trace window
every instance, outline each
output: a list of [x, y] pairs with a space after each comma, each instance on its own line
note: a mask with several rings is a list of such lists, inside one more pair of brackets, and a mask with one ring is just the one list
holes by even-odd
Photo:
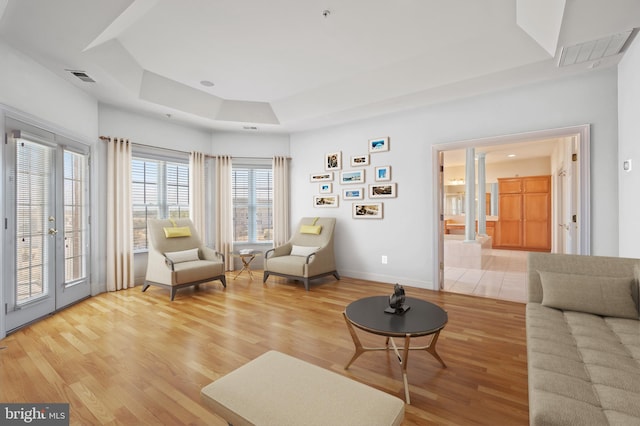
[[272, 215], [273, 187], [273, 177], [270, 161], [269, 164], [239, 165], [234, 164], [232, 174], [232, 186], [234, 229], [234, 242], [257, 243], [271, 241], [273, 228]]
[[189, 168], [187, 163], [176, 162], [135, 157], [132, 160], [132, 196], [133, 218], [133, 245], [134, 251], [147, 249], [147, 218], [184, 218], [189, 217]]

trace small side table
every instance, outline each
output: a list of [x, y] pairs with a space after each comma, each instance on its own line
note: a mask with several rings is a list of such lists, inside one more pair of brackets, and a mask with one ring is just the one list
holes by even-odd
[[243, 273], [241, 272], [247, 271], [249, 275], [250, 279], [254, 279], [250, 265], [251, 263], [257, 256], [262, 255], [262, 252], [254, 251], [250, 253], [241, 253], [239, 252], [233, 253], [233, 257], [238, 257], [242, 261], [243, 265], [242, 269], [238, 272], [234, 278], [234, 280]]
[[[424, 350], [432, 355], [446, 369], [446, 365], [435, 349], [440, 332], [448, 322], [448, 314], [440, 307], [430, 302], [410, 297], [406, 297], [406, 304], [412, 308], [405, 313], [401, 315], [384, 313], [384, 309], [388, 307], [389, 296], [373, 296], [356, 300], [348, 305], [343, 313], [347, 326], [355, 347], [354, 355], [345, 367], [346, 370], [362, 353], [369, 351], [385, 351], [394, 350], [402, 369], [406, 403], [410, 405], [410, 399], [407, 372], [409, 350]], [[385, 347], [364, 347], [355, 331], [354, 326], [366, 332], [386, 337]], [[410, 346], [410, 338], [414, 338], [432, 335], [429, 345], [417, 347]], [[404, 338], [404, 344], [401, 354], [393, 339], [395, 337]]]

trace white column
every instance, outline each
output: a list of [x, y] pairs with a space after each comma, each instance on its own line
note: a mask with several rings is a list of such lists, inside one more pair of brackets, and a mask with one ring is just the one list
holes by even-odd
[[477, 154], [478, 168], [478, 234], [482, 236], [486, 236], [486, 197], [486, 169], [485, 165], [486, 153], [482, 152]]
[[498, 184], [496, 181], [495, 183], [491, 183], [491, 210], [490, 215], [495, 216], [499, 215], [498, 210]]
[[475, 241], [476, 230], [475, 223], [475, 148], [466, 148], [466, 155], [465, 180], [465, 242]]

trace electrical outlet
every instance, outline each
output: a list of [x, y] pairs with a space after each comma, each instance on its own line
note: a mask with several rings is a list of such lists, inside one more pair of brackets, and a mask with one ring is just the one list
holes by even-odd
[[383, 264], [387, 264], [388, 260], [387, 256], [386, 255], [382, 255], [381, 259], [381, 263]]

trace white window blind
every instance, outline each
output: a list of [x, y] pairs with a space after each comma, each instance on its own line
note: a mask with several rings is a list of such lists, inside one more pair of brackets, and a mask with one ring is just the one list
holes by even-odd
[[273, 196], [273, 175], [270, 163], [257, 165], [233, 165], [232, 176], [232, 186], [234, 229], [234, 242], [258, 243], [271, 241], [273, 228], [272, 212]]
[[16, 254], [17, 294], [16, 301], [19, 305], [49, 294], [50, 245], [48, 243], [47, 224], [53, 190], [51, 175], [54, 158], [54, 150], [47, 146], [20, 139], [16, 149]]

